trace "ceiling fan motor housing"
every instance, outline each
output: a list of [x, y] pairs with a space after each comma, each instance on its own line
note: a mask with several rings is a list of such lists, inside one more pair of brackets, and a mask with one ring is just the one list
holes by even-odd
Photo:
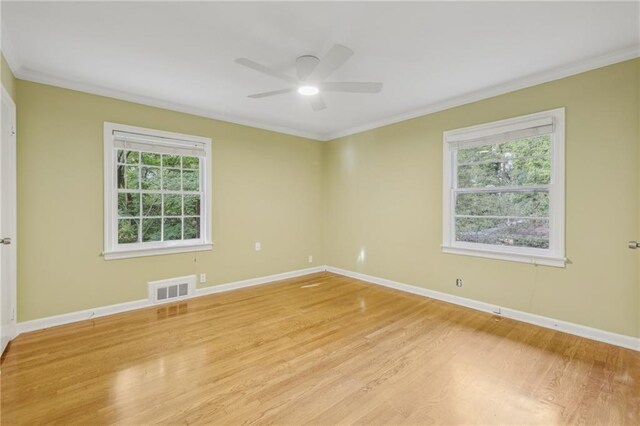
[[318, 57], [311, 55], [305, 55], [297, 58], [296, 63], [297, 77], [298, 75], [299, 80], [304, 81], [308, 78], [311, 73], [315, 68], [320, 61]]

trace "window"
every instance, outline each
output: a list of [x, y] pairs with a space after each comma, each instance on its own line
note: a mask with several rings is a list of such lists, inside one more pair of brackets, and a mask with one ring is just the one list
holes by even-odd
[[564, 108], [506, 120], [444, 132], [443, 248], [443, 252], [517, 261], [552, 266], [564, 267]]
[[210, 220], [210, 151], [211, 139], [109, 123], [104, 124], [104, 147], [105, 241], [104, 256], [106, 260], [128, 257], [144, 256], [211, 249]]

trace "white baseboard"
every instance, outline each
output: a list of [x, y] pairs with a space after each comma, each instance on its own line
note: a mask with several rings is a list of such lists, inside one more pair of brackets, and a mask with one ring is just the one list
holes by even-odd
[[[640, 351], [640, 338], [623, 335], [525, 312], [497, 306], [487, 303], [377, 277], [329, 266], [320, 266], [310, 268], [265, 276], [197, 289], [195, 293], [191, 298], [234, 290], [269, 283], [319, 272], [326, 271], [395, 289], [498, 315], [516, 320], [610, 344], [634, 350]], [[158, 305], [153, 304], [148, 298], [134, 301], [90, 309], [18, 323], [18, 334], [105, 316]]]
[[640, 351], [640, 338], [623, 335], [538, 315], [502, 307], [462, 297], [423, 288], [373, 276], [329, 266], [325, 269], [330, 272], [414, 294], [431, 298], [489, 313], [551, 329], [610, 344], [634, 350]]
[[139, 300], [78, 311], [52, 316], [37, 319], [18, 323], [18, 334], [44, 329], [52, 327], [76, 322], [105, 316], [147, 307], [154, 305], [148, 298]]
[[[39, 330], [80, 321], [96, 318], [129, 311], [154, 306], [160, 306], [147, 299], [141, 299], [139, 300], [89, 309], [22, 322], [18, 323], [18, 334]], [[265, 276], [197, 289], [191, 298], [243, 288], [306, 275], [324, 271], [325, 266], [319, 266], [310, 268]]]
[[297, 277], [319, 272], [323, 272], [326, 270], [326, 266], [320, 266], [282, 273], [239, 281], [197, 289], [196, 292], [196, 296], [200, 296], [212, 294], [229, 291], [246, 287], [249, 287]]

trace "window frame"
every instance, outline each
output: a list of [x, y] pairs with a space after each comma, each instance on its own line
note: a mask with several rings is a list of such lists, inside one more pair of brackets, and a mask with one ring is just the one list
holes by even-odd
[[[212, 194], [211, 187], [211, 138], [177, 133], [108, 122], [104, 122], [104, 245], [103, 258], [108, 260], [189, 252], [211, 250], [213, 246], [211, 235], [212, 222], [211, 217]], [[154, 242], [142, 242], [126, 244], [119, 244], [117, 237], [118, 227], [117, 223], [118, 217], [118, 195], [116, 167], [117, 163], [114, 136], [114, 131], [132, 133], [159, 138], [174, 139], [182, 141], [195, 142], [204, 145], [205, 156], [200, 158], [200, 183], [202, 196], [200, 218], [200, 239], [177, 240]]]
[[[441, 246], [443, 253], [463, 255], [559, 267], [565, 267], [566, 262], [565, 253], [565, 108], [555, 109], [443, 132], [443, 242]], [[551, 118], [553, 128], [551, 144], [551, 177], [548, 185], [549, 197], [549, 249], [507, 246], [457, 241], [455, 235], [455, 197], [457, 169], [456, 154], [459, 148], [459, 141], [465, 139], [489, 137], [529, 128], [534, 122]]]

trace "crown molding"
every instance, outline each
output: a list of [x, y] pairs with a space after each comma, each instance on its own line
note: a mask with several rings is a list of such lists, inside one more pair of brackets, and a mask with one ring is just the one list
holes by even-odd
[[10, 40], [6, 35], [5, 25], [0, 30], [0, 50], [6, 61], [9, 68], [16, 78], [16, 72], [22, 68], [22, 59], [19, 54]]
[[310, 132], [306, 132], [288, 128], [245, 119], [235, 116], [190, 106], [183, 104], [117, 90], [102, 86], [84, 83], [55, 76], [30, 69], [22, 67], [14, 72], [15, 77], [19, 79], [58, 87], [116, 99], [193, 115], [260, 129], [319, 141], [325, 140], [322, 135]]
[[640, 57], [640, 46], [633, 46], [581, 61], [575, 62], [480, 90], [433, 103], [393, 116], [334, 132], [326, 133], [306, 132], [243, 118], [173, 102], [116, 90], [101, 86], [74, 81], [25, 68], [20, 57], [3, 35], [2, 40], [2, 50], [5, 58], [16, 78], [102, 96], [169, 110], [213, 119], [318, 141], [328, 141], [356, 134], [452, 108], [567, 77], [628, 60]]
[[324, 140], [332, 140], [356, 134], [437, 112], [515, 91], [560, 79], [617, 63], [640, 57], [640, 46], [636, 45], [585, 60], [572, 63], [545, 71], [533, 74], [504, 83], [466, 94], [430, 104], [426, 106], [390, 117], [340, 131], [328, 134]]

